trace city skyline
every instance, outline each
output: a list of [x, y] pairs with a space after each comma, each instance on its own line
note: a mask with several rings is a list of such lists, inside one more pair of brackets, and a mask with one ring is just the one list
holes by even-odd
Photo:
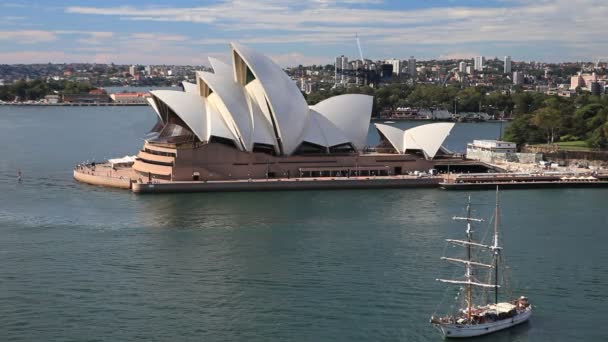
[[253, 2], [237, 0], [196, 1], [186, 0], [163, 6], [140, 0], [107, 1], [101, 6], [91, 6], [70, 0], [59, 0], [51, 6], [35, 1], [0, 4], [3, 13], [0, 17], [0, 64], [85, 62], [131, 64], [161, 64], [206, 65], [207, 56], [226, 58], [223, 52], [230, 41], [237, 41], [265, 51], [277, 62], [284, 66], [319, 64], [332, 64], [337, 55], [359, 58], [355, 35], [360, 38], [364, 57], [375, 60], [394, 59], [406, 60], [410, 55], [420, 59], [471, 59], [475, 56], [513, 56], [513, 60], [534, 60], [547, 62], [607, 60], [608, 53], [601, 29], [604, 17], [608, 14], [608, 4], [595, 0], [541, 0], [532, 4], [519, 0], [480, 1], [476, 0], [433, 0], [424, 2], [381, 0], [317, 0], [304, 3], [293, 0], [264, 0]]

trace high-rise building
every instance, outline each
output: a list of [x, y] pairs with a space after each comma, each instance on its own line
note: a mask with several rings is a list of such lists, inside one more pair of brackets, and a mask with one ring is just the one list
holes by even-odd
[[412, 55], [408, 60], [408, 72], [411, 78], [416, 78], [417, 74], [416, 67], [416, 60]]
[[523, 72], [519, 71], [515, 71], [517, 72], [513, 72], [513, 84], [516, 85], [522, 85], [524, 82], [524, 76]]
[[458, 69], [460, 73], [465, 73], [466, 71], [466, 66], [467, 68], [466, 62], [462, 61], [459, 64], [459, 69]]
[[511, 56], [505, 56], [504, 59], [504, 73], [506, 74], [511, 73]]
[[129, 74], [133, 76], [135, 76], [137, 69], [135, 65], [131, 65], [129, 68]]
[[385, 61], [387, 62], [385, 63], [393, 65], [392, 66], [392, 74], [397, 75], [399, 75], [401, 70], [401, 61], [397, 59], [390, 59]]
[[344, 71], [346, 70], [350, 70], [350, 66], [348, 61], [348, 57], [342, 55], [338, 57], [337, 56], [335, 63], [335, 83], [346, 83], [346, 77]]
[[484, 56], [476, 56], [474, 59], [474, 70], [479, 71], [483, 71], [484, 64], [485, 58], [484, 60]]
[[600, 96], [602, 92], [602, 88], [600, 83], [596, 81], [592, 82], [591, 81], [590, 90], [592, 95]]
[[465, 72], [469, 74], [472, 74], [473, 71], [472, 66], [468, 65], [469, 66], [466, 66]]

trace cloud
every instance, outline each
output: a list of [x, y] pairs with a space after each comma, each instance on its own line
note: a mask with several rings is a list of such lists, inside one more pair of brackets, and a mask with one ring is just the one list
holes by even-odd
[[153, 40], [165, 42], [168, 41], [185, 41], [189, 39], [185, 36], [181, 35], [171, 35], [155, 33], [134, 33], [129, 36], [133, 39], [146, 40]]
[[38, 43], [51, 42], [57, 40], [58, 38], [56, 33], [50, 31], [34, 30], [21, 30], [17, 31], [0, 31], [0, 41], [7, 40], [15, 42], [21, 44], [34, 44]]
[[[225, 50], [228, 42], [235, 41], [253, 45], [262, 45], [284, 65], [291, 60], [305, 60], [330, 63], [333, 55], [345, 47], [354, 55], [356, 34], [360, 37], [366, 57], [373, 58], [404, 57], [412, 54], [429, 57], [469, 57], [476, 54], [509, 55], [519, 58], [518, 54], [542, 56], [550, 60], [561, 60], [574, 57], [582, 59], [608, 55], [608, 38], [602, 29], [608, 16], [608, 2], [600, 0], [500, 0], [488, 3], [483, 7], [464, 6], [456, 0], [443, 7], [424, 8], [399, 8], [379, 0], [219, 0], [212, 2], [199, 2], [206, 5], [185, 7], [173, 6], [71, 6], [64, 8], [64, 12], [73, 15], [113, 17], [118, 20], [135, 21], [166, 22], [167, 27], [190, 27], [180, 33], [163, 33], [162, 24], [154, 24], [155, 32], [133, 32], [39, 31], [0, 31], [0, 40], [10, 40], [22, 45], [56, 41], [73, 35], [78, 45], [111, 47], [116, 58], [121, 58], [135, 48], [150, 54], [163, 50], [195, 55], [207, 54]], [[166, 63], [187, 60], [181, 56], [170, 57], [168, 53]]]
[[327, 57], [317, 56], [310, 56], [297, 52], [292, 53], [275, 55], [268, 56], [273, 59], [276, 63], [284, 67], [287, 67], [301, 65], [317, 65], [330, 63]]

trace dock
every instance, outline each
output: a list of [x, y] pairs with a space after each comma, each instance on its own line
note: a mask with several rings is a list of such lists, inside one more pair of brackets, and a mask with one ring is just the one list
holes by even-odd
[[73, 174], [74, 179], [80, 182], [94, 185], [125, 189], [137, 194], [159, 193], [208, 192], [284, 191], [305, 190], [371, 189], [394, 188], [429, 188], [449, 190], [480, 190], [495, 189], [497, 185], [502, 189], [576, 188], [608, 188], [608, 173], [602, 174], [580, 174], [574, 175], [552, 174], [513, 173], [447, 174], [418, 176], [410, 175], [373, 176], [343, 177], [313, 177], [253, 179], [210, 180], [204, 181], [176, 181], [156, 179], [147, 179], [135, 173], [131, 167], [113, 168], [106, 163], [93, 165], [79, 165], [74, 169]]
[[446, 190], [480, 190], [495, 189], [497, 185], [502, 189], [527, 189], [550, 188], [591, 188], [608, 187], [608, 174], [580, 175], [575, 176], [571, 175], [557, 174], [502, 173], [498, 174], [478, 174], [456, 175], [447, 178], [439, 184], [440, 188]]

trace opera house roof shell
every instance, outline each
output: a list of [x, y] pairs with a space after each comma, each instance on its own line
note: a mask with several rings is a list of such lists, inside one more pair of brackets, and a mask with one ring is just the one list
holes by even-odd
[[366, 144], [373, 103], [373, 97], [367, 95], [351, 94], [336, 96], [309, 107], [305, 99], [294, 81], [271, 59], [247, 47], [231, 43], [231, 62], [227, 63], [217, 59], [209, 58], [214, 73], [200, 71], [196, 73], [196, 84], [184, 82], [184, 91], [162, 90], [152, 91], [149, 103], [159, 117], [156, 133], [158, 139], [163, 137], [192, 136], [202, 142], [219, 141], [233, 145], [239, 150], [251, 152], [261, 147], [271, 150], [274, 154], [286, 156], [296, 153], [303, 148], [311, 148], [328, 153], [336, 149], [362, 150]]

